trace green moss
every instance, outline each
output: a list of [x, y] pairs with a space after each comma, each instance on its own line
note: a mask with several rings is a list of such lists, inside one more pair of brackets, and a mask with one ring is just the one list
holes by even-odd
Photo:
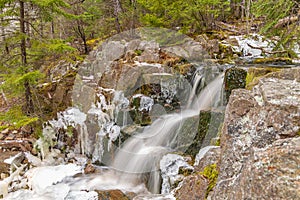
[[211, 190], [212, 191], [216, 184], [219, 172], [218, 172], [217, 168], [217, 164], [212, 164], [207, 166], [206, 166], [202, 172], [199, 173], [205, 177], [205, 178], [209, 180], [209, 182], [206, 192], [206, 198]]
[[188, 73], [191, 69], [192, 68], [192, 64], [189, 63], [187, 64], [178, 65], [174, 66], [175, 71], [176, 71], [180, 74], [184, 75]]
[[0, 131], [2, 131], [10, 127], [8, 126], [10, 125], [2, 125], [4, 126], [0, 126]]
[[225, 44], [220, 43], [219, 46], [219, 51], [217, 57], [218, 58], [223, 60], [222, 62], [226, 63], [224, 62], [228, 61], [230, 63], [234, 62], [232, 61], [233, 55], [233, 51], [231, 47], [231, 45]]
[[257, 58], [252, 62], [255, 64], [288, 64], [286, 65], [292, 64], [292, 59], [287, 57], [268, 57], [266, 58]]
[[150, 125], [152, 121], [151, 120], [149, 113], [145, 111], [141, 111], [139, 110], [140, 104], [140, 98], [133, 98], [133, 99], [131, 103], [131, 107], [133, 108], [129, 113], [131, 117], [135, 123], [136, 124], [140, 124], [138, 125], [145, 126]]
[[87, 40], [86, 44], [90, 46], [94, 46], [98, 45], [101, 40], [100, 38], [97, 38], [93, 39]]
[[66, 135], [71, 138], [73, 136], [74, 128], [75, 127], [69, 126], [68, 126], [66, 131]]
[[[223, 123], [224, 119], [224, 114], [223, 112], [213, 111], [201, 111], [199, 114], [199, 119], [192, 119], [186, 120], [183, 125], [181, 130], [185, 130], [183, 131], [182, 132], [183, 138], [180, 138], [180, 140], [185, 142], [190, 141], [189, 146], [185, 151], [185, 154], [192, 156], [194, 158], [197, 154], [202, 146], [205, 138], [211, 138], [216, 137], [219, 131], [218, 129], [221, 123]], [[197, 120], [198, 120], [198, 129], [196, 134], [194, 135], [193, 130], [194, 132], [194, 127], [197, 126]], [[188, 135], [191, 134], [193, 135]], [[193, 138], [190, 137], [192, 136]]]
[[179, 170], [178, 174], [181, 174], [185, 176], [191, 175], [193, 171], [192, 169], [180, 167]]
[[139, 56], [141, 55], [143, 51], [139, 49], [138, 49], [134, 51], [138, 57]]
[[218, 138], [215, 143], [214, 145], [216, 146], [220, 146], [220, 138]]
[[277, 72], [281, 70], [280, 68], [270, 67], [263, 67], [259, 68], [250, 68], [248, 71], [246, 78], [246, 89], [250, 90], [257, 84], [259, 79], [264, 76], [270, 73]]

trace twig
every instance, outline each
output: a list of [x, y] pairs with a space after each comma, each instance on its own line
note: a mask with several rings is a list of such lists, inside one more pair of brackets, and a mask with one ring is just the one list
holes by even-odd
[[271, 52], [264, 49], [264, 47], [260, 47], [254, 46], [248, 43], [247, 44], [248, 46], [254, 49], [257, 49], [262, 51], [262, 53], [271, 54], [278, 54], [287, 53], [287, 51], [286, 50], [278, 51], [273, 51]]
[[287, 17], [286, 17], [282, 19], [280, 19], [274, 27], [275, 28], [281, 28], [288, 25], [293, 23], [299, 20], [298, 19], [299, 16], [289, 16]]
[[220, 22], [216, 21], [215, 24], [216, 26], [224, 30], [225, 30], [236, 33], [240, 33], [241, 32], [235, 29], [236, 27], [230, 25], [223, 22]]
[[9, 104], [5, 94], [3, 91], [3, 89], [1, 89], [1, 94], [3, 99], [5, 103], [5, 104], [9, 106]]

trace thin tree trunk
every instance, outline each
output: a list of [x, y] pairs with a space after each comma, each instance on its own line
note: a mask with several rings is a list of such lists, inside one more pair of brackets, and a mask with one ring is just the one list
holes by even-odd
[[115, 21], [116, 28], [118, 33], [122, 32], [121, 31], [121, 27], [119, 19], [119, 13], [123, 12], [122, 11], [121, 5], [119, 0], [113, 0], [114, 11]]
[[[8, 54], [9, 54], [9, 50], [6, 40], [6, 31], [4, 26], [1, 26], [1, 31], [2, 39], [0, 39], [0, 42], [2, 40], [5, 46], [5, 53]], [[1, 20], [1, 24], [5, 22], [4, 21], [2, 17]], [[3, 10], [1, 8], [0, 13], [3, 14]]]
[[[22, 67], [26, 68], [25, 69], [25, 74], [27, 71], [26, 67], [27, 63], [27, 59], [26, 44], [26, 40], [25, 35], [26, 37], [25, 20], [25, 12], [24, 1], [20, 0], [19, 2], [20, 6], [20, 31], [22, 35], [21, 44], [20, 49], [21, 47], [21, 59]], [[25, 92], [25, 96], [26, 102], [25, 107], [26, 105], [25, 111], [28, 115], [34, 112], [34, 107], [32, 99], [32, 95], [29, 81], [27, 80], [25, 80], [24, 84]]]
[[54, 18], [51, 22], [51, 38], [54, 39], [55, 37], [55, 29]]
[[74, 28], [75, 32], [77, 32], [78, 36], [82, 39], [83, 42], [84, 52], [82, 53], [87, 54], [88, 54], [89, 50], [88, 49], [87, 40], [84, 28], [84, 24], [83, 26], [84, 23], [80, 20], [76, 20], [77, 26], [77, 31], [76, 28]]

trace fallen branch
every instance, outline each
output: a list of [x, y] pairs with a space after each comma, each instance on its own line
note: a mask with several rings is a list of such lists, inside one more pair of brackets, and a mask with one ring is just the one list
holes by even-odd
[[236, 27], [226, 23], [217, 21], [215, 23], [216, 26], [223, 30], [229, 31], [230, 32], [237, 33], [241, 34], [241, 32], [237, 30], [236, 31]]
[[1, 94], [3, 99], [5, 103], [5, 105], [9, 105], [8, 101], [4, 92], [3, 93], [3, 89], [1, 89]]
[[3, 196], [3, 199], [6, 195], [7, 197], [8, 192], [8, 188], [10, 184], [11, 184], [15, 177], [19, 175], [23, 170], [27, 164], [24, 164], [19, 167], [15, 166], [16, 170], [8, 177], [1, 181], [0, 182], [0, 196]]
[[282, 19], [280, 19], [274, 27], [275, 28], [281, 28], [293, 23], [298, 21], [298, 20], [300, 16], [299, 17], [297, 16], [289, 16], [287, 17], [286, 17]]
[[10, 149], [14, 147], [19, 148], [23, 151], [25, 152], [26, 151], [31, 151], [32, 149], [32, 145], [33, 141], [24, 139], [25, 140], [21, 139], [23, 140], [8, 140], [0, 141], [0, 146], [3, 148], [8, 148]]
[[262, 53], [269, 54], [278, 54], [287, 53], [287, 51], [286, 50], [278, 51], [273, 51], [271, 52], [264, 49], [264, 47], [260, 47], [254, 46], [248, 43], [247, 44], [248, 46], [253, 49], [257, 49], [262, 51]]

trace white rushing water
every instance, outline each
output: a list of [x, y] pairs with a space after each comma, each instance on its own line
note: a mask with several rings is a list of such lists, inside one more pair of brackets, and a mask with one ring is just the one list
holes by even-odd
[[[187, 107], [176, 113], [162, 115], [143, 131], [132, 136], [115, 152], [113, 159], [108, 168], [96, 174], [72, 177], [76, 173], [82, 174], [82, 168], [72, 164], [72, 165], [66, 163], [58, 166], [42, 166], [34, 168], [27, 173], [26, 179], [24, 185], [28, 185], [31, 190], [20, 189], [14, 192], [8, 194], [7, 199], [73, 199], [84, 199], [88, 200], [97, 199], [97, 193], [93, 192], [95, 190], [107, 190], [118, 189], [124, 192], [133, 192], [139, 195], [134, 199], [176, 199], [169, 195], [170, 189], [169, 177], [175, 182], [180, 176], [176, 174], [180, 167], [191, 167], [182, 157], [175, 154], [163, 157], [168, 153], [176, 151], [179, 144], [185, 143], [191, 141], [179, 141], [186, 136], [179, 135], [183, 134], [182, 127], [186, 120], [199, 116], [199, 111], [205, 109], [209, 109], [214, 106], [218, 95], [220, 95], [223, 77], [220, 74], [215, 80], [210, 83], [201, 91], [199, 95], [195, 95], [198, 85], [201, 81], [202, 76], [195, 76], [194, 86], [189, 98], [190, 101]], [[58, 128], [68, 128], [68, 126], [73, 126], [82, 131], [80, 136], [81, 140], [80, 146], [81, 151], [84, 152], [89, 149], [88, 134], [86, 122], [89, 116], [96, 116], [100, 125], [100, 129], [95, 138], [97, 144], [94, 148], [94, 156], [101, 159], [103, 152], [102, 140], [106, 134], [111, 138], [108, 145], [120, 135], [120, 128], [115, 123], [115, 118], [116, 112], [118, 112], [128, 105], [128, 101], [122, 93], [113, 91], [114, 93], [112, 102], [120, 102], [115, 104], [107, 102], [104, 96], [100, 95], [98, 105], [94, 105], [86, 115], [75, 108], [68, 109], [67, 111], [58, 114], [58, 119], [50, 121], [51, 125]], [[141, 104], [141, 109], [150, 110], [153, 103], [151, 100], [145, 97], [145, 102]], [[52, 140], [53, 132], [49, 127], [45, 127], [45, 133], [44, 140]], [[155, 196], [150, 193], [163, 193], [163, 196]], [[48, 152], [44, 152], [43, 158], [46, 158]], [[45, 148], [49, 149], [52, 144], [48, 144]], [[195, 135], [198, 127], [195, 127], [194, 133]], [[164, 177], [161, 184], [161, 176]], [[144, 186], [147, 181], [147, 188]], [[105, 108], [105, 112], [100, 108]], [[112, 114], [110, 109], [114, 109]], [[40, 141], [41, 145], [45, 141]]]
[[[220, 75], [203, 89], [199, 95], [192, 98], [192, 102], [188, 108], [181, 111], [180, 113], [168, 114], [161, 117], [155, 121], [141, 133], [133, 136], [126, 141], [122, 147], [118, 151], [112, 163], [112, 168], [124, 173], [120, 180], [127, 180], [131, 174], [135, 174], [136, 177], [142, 178], [144, 173], [150, 173], [150, 179], [148, 183], [148, 186], [151, 192], [156, 193], [160, 193], [160, 176], [158, 172], [159, 167], [158, 163], [162, 156], [168, 152], [176, 150], [176, 146], [178, 137], [181, 132], [181, 125], [189, 118], [198, 116], [200, 110], [211, 108], [214, 105], [216, 97], [221, 92], [223, 76]], [[201, 75], [196, 77], [200, 79]], [[200, 81], [195, 80], [196, 83]], [[197, 85], [193, 86], [197, 88]]]

